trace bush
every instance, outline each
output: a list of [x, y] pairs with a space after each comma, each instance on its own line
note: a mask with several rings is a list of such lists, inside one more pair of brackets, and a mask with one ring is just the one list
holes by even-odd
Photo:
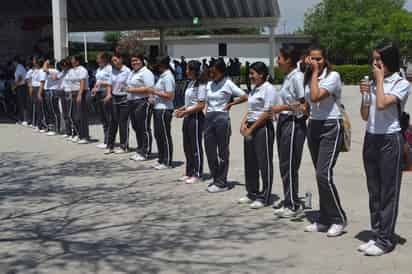
[[[371, 79], [372, 73], [371, 69], [369, 65], [334, 65], [333, 70], [337, 71], [341, 76], [343, 83], [347, 85], [357, 85], [364, 76], [369, 75]], [[284, 73], [280, 71], [279, 67], [274, 67], [275, 77], [275, 85], [281, 85], [285, 77]], [[245, 66], [242, 66], [241, 71], [241, 76], [242, 82], [245, 82], [246, 76], [246, 70]]]

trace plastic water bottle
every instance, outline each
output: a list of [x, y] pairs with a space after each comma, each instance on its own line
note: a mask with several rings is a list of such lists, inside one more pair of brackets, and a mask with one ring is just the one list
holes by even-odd
[[[371, 105], [371, 96], [370, 92], [364, 92], [362, 95], [362, 104], [363, 106], [367, 106], [367, 107]], [[368, 84], [370, 83], [369, 78], [369, 76], [365, 76], [362, 81], [363, 84]]]

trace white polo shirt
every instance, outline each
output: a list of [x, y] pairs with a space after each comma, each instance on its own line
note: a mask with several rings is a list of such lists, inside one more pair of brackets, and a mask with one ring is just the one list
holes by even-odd
[[[101, 68], [101, 67], [98, 68], [96, 72], [95, 79], [96, 77], [96, 85], [99, 84], [105, 83], [106, 84], [112, 84], [112, 66], [109, 64], [105, 66]], [[107, 90], [107, 86], [103, 85], [100, 85], [97, 91], [100, 92], [106, 92]]]
[[[155, 86], [155, 89], [160, 91], [162, 92], [166, 92], [175, 93], [175, 80], [174, 76], [170, 70], [167, 70], [161, 74]], [[168, 99], [157, 96], [155, 96], [155, 100], [154, 109], [158, 109], [160, 110], [167, 109], [169, 110], [174, 109], [174, 105], [173, 100], [168, 100]]]
[[207, 84], [207, 106], [208, 104], [207, 112], [228, 112], [223, 109], [229, 102], [232, 97], [240, 97], [247, 94], [235, 84], [228, 78], [225, 78], [218, 82], [212, 81]]
[[29, 69], [26, 74], [25, 77], [26, 82], [31, 84], [33, 72], [33, 69]]
[[[377, 109], [376, 104], [376, 83], [377, 82], [373, 81], [371, 87], [371, 104], [369, 108], [369, 116], [367, 124], [367, 132], [374, 134], [392, 134], [400, 131], [401, 129], [399, 121], [399, 114], [397, 104], [393, 104], [383, 110]], [[392, 95], [396, 97], [400, 100], [401, 104], [401, 109], [403, 110], [407, 101], [410, 92], [411, 86], [409, 82], [401, 77], [398, 73], [395, 73], [390, 76], [384, 79], [384, 95]]]
[[340, 76], [338, 72], [332, 70], [328, 75], [326, 67], [321, 75], [318, 77], [319, 81], [319, 88], [324, 89], [328, 91], [330, 96], [316, 103], [311, 101], [310, 97], [310, 82], [305, 88], [305, 100], [309, 103], [311, 108], [310, 119], [315, 120], [341, 119], [342, 119], [342, 114], [338, 105], [337, 100], [340, 104], [342, 88], [342, 84]]
[[207, 89], [206, 84], [199, 84], [199, 85], [195, 87], [195, 81], [191, 81], [188, 85], [188, 86], [185, 92], [185, 107], [188, 108], [196, 105], [200, 102], [205, 102], [207, 97]]
[[[288, 74], [285, 78], [279, 93], [280, 105], [289, 105], [293, 103], [299, 102], [299, 100], [305, 97], [304, 80], [304, 75], [298, 67]], [[293, 113], [290, 111], [283, 111], [280, 113], [290, 115]]]
[[[143, 67], [137, 71], [131, 71], [131, 72], [127, 81], [128, 88], [129, 87], [135, 87], [133, 88], [142, 87], [154, 87], [155, 83], [155, 78], [153, 73], [145, 66]], [[143, 99], [148, 97], [148, 94], [147, 94], [128, 93], [128, 100], [132, 100]]]
[[254, 88], [251, 92], [248, 97], [248, 110], [247, 121], [252, 122], [256, 121], [264, 112], [270, 112], [273, 105], [276, 105], [280, 103], [280, 99], [278, 94], [274, 86], [268, 82], [266, 82], [259, 86]]
[[68, 72], [66, 76], [68, 82], [68, 86], [70, 86], [66, 89], [69, 91], [79, 91], [80, 89], [80, 84], [81, 80], [85, 80], [85, 85], [84, 89], [89, 91], [89, 80], [88, 82], [89, 77], [87, 69], [82, 66], [78, 66], [74, 68], [71, 68]]
[[[15, 83], [18, 87], [19, 86], [25, 85], [24, 79], [25, 81], [27, 72], [23, 65], [19, 64], [17, 64], [14, 75], [15, 79]], [[19, 83], [18, 84], [19, 79], [19, 77], [22, 81]]]
[[32, 77], [31, 79], [32, 83], [32, 87], [39, 88], [42, 81], [46, 81], [47, 77], [47, 75], [44, 71], [43, 69], [33, 69]]
[[116, 96], [123, 96], [127, 95], [127, 81], [131, 72], [131, 71], [127, 66], [123, 66], [120, 70], [116, 68], [113, 68], [112, 73], [112, 94]]
[[[58, 77], [60, 73], [57, 69], [53, 69], [53, 68], [48, 70], [47, 77], [45, 85], [45, 89], [48, 90], [59, 90], [61, 86], [61, 79], [59, 79]], [[55, 77], [57, 77], [58, 79], [56, 80], [52, 79]]]

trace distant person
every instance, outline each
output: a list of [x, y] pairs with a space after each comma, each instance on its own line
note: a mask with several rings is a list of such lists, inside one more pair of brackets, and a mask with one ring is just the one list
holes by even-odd
[[248, 92], [252, 91], [251, 90], [250, 72], [250, 62], [246, 61], [245, 64], [245, 81], [247, 88]]
[[182, 81], [184, 78], [184, 74], [183, 67], [179, 62], [175, 60], [174, 62], [175, 68], [175, 80], [178, 81]]
[[185, 73], [187, 70], [187, 64], [186, 60], [184, 56], [181, 56], [181, 59], [180, 64], [182, 68], [183, 75], [184, 79], [186, 77]]
[[[209, 193], [216, 193], [229, 190], [227, 179], [229, 167], [229, 150], [231, 131], [231, 125], [229, 112], [232, 106], [243, 103], [247, 101], [247, 94], [237, 86], [226, 76], [227, 70], [225, 61], [217, 60], [211, 68], [211, 74], [213, 81], [209, 82], [207, 86], [207, 110], [205, 124], [205, 147], [210, 171], [214, 182], [208, 188]], [[196, 179], [191, 182], [194, 183], [199, 180]]]
[[55, 59], [50, 59], [45, 62], [43, 69], [46, 73], [47, 77], [45, 85], [45, 101], [46, 105], [45, 110], [48, 133], [46, 134], [49, 136], [54, 136], [60, 133], [61, 127], [61, 114], [59, 104], [59, 96], [58, 92], [61, 87], [61, 78], [59, 78], [60, 72], [55, 68]]
[[24, 126], [28, 126], [29, 113], [28, 112], [28, 102], [27, 104], [29, 94], [28, 93], [28, 88], [25, 80], [27, 71], [26, 70], [18, 57], [15, 57], [13, 61], [14, 73], [14, 80], [15, 90], [17, 102], [17, 109], [18, 113], [17, 118], [17, 123], [18, 123]]
[[[397, 242], [395, 232], [396, 222], [398, 214], [402, 173], [403, 144], [404, 140], [402, 134], [409, 126], [409, 119], [402, 123], [399, 118], [401, 117], [411, 91], [411, 84], [399, 75], [400, 63], [399, 49], [395, 46], [390, 44], [377, 47], [373, 52], [373, 64], [374, 82], [363, 82], [360, 87], [362, 97], [361, 116], [363, 120], [367, 122], [363, 151], [363, 157], [369, 196], [369, 206], [372, 234], [368, 242], [359, 246], [358, 250], [369, 256], [379, 256], [391, 252], [395, 247]], [[367, 94], [369, 99], [364, 99]]]

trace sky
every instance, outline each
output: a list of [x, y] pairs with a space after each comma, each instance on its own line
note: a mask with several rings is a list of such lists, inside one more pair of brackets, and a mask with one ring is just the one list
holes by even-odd
[[[293, 32], [297, 29], [303, 27], [303, 24], [305, 11], [320, 2], [320, 0], [278, 0], [279, 5], [281, 13], [281, 16], [278, 27], [276, 31], [278, 33], [289, 33]], [[88, 33], [87, 35], [89, 40], [103, 40], [103, 33]], [[412, 0], [407, 0], [406, 8], [412, 12]], [[71, 38], [73, 38], [76, 40], [82, 39], [82, 34], [71, 34]], [[377, 2], [380, 0], [376, 0]]]
[[[303, 26], [303, 22], [304, 16], [305, 11], [320, 2], [320, 0], [278, 0], [279, 5], [281, 13], [281, 18], [277, 30], [278, 33], [284, 33], [286, 28], [286, 32], [292, 32], [299, 28]], [[407, 0], [406, 8], [412, 11], [412, 0]], [[380, 0], [375, 0], [378, 2]]]

